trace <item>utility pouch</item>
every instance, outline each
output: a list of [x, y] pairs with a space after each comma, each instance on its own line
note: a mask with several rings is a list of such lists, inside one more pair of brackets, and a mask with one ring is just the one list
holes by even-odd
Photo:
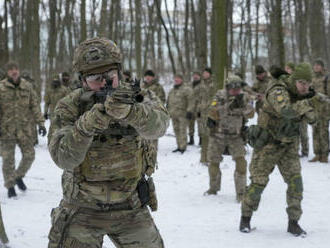
[[151, 178], [148, 178], [147, 183], [148, 183], [149, 193], [150, 199], [148, 204], [151, 210], [153, 211], [157, 211], [158, 207], [158, 203], [155, 187], [154, 183], [153, 178], [149, 177]]
[[67, 208], [60, 205], [59, 207], [52, 209], [51, 216], [51, 220], [52, 226], [49, 233], [49, 244], [48, 248], [61, 248], [63, 244], [64, 239], [66, 230], [72, 220], [73, 216], [77, 213], [78, 208]]
[[144, 177], [138, 182], [137, 189], [139, 198], [141, 202], [141, 205], [142, 207], [149, 203], [150, 200], [149, 187], [148, 183]]

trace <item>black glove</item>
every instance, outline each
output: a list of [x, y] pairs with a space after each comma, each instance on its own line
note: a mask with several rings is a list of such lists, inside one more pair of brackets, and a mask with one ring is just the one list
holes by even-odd
[[207, 121], [207, 126], [212, 129], [213, 128], [215, 128], [217, 123], [216, 122], [216, 121], [210, 118], [208, 118]]
[[305, 97], [307, 98], [311, 98], [315, 96], [316, 92], [315, 92], [314, 88], [310, 87], [309, 90], [309, 91], [306, 95]]
[[193, 113], [192, 112], [188, 112], [186, 113], [186, 117], [188, 120], [192, 120], [193, 118]]
[[48, 120], [49, 116], [48, 117], [48, 113], [45, 113], [44, 115], [44, 119], [47, 120]]
[[197, 114], [198, 119], [199, 118], [201, 118], [201, 113], [199, 111]]
[[39, 130], [38, 131], [39, 135], [42, 135], [44, 137], [47, 133], [47, 131], [45, 127], [43, 126], [39, 126]]

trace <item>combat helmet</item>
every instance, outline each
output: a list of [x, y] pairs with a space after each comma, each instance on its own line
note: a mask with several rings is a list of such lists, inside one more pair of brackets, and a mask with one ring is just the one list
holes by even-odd
[[235, 88], [242, 88], [243, 81], [239, 76], [235, 75], [231, 75], [226, 79], [225, 84], [225, 86], [227, 90]]
[[95, 37], [84, 41], [76, 48], [74, 55], [73, 63], [73, 67], [74, 71], [79, 73], [81, 76], [85, 76], [89, 74], [93, 74], [102, 73], [107, 71], [112, 68], [121, 69], [122, 57], [120, 50], [114, 42], [106, 38]]

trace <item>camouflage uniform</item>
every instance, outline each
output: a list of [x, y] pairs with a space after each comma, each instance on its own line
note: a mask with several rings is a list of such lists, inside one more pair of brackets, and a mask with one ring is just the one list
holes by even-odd
[[[55, 88], [52, 87], [48, 89], [49, 90], [45, 93], [44, 100], [44, 115], [47, 115], [50, 120], [52, 121], [52, 118], [57, 102], [64, 97], [70, 93], [69, 89], [65, 87], [60, 85], [59, 87]], [[51, 123], [50, 128], [48, 134], [48, 142], [53, 132], [53, 126]]]
[[200, 101], [198, 104], [197, 111], [201, 113], [202, 127], [202, 138], [201, 157], [200, 162], [203, 163], [208, 163], [207, 154], [209, 139], [209, 131], [206, 124], [207, 124], [208, 109], [212, 100], [213, 99], [216, 92], [216, 88], [213, 81], [212, 77], [210, 77], [210, 78], [202, 80], [202, 83], [200, 91], [201, 96]]
[[[55, 132], [50, 141], [49, 148], [52, 157], [56, 164], [64, 170], [62, 177], [63, 199], [59, 207], [52, 210], [52, 227], [49, 234], [49, 248], [61, 247], [66, 248], [90, 247], [101, 248], [104, 235], [108, 235], [117, 247], [133, 247], [159, 248], [164, 247], [162, 239], [146, 206], [142, 204], [142, 197], [150, 187], [145, 188], [144, 176], [143, 160], [144, 154], [141, 139], [156, 139], [164, 134], [168, 125], [169, 118], [166, 110], [155, 95], [149, 91], [142, 91], [144, 98], [143, 102], [130, 105], [117, 102], [113, 102], [113, 97], [107, 97], [105, 104], [96, 104], [88, 89], [82, 88], [74, 91], [59, 101], [55, 110], [54, 125]], [[119, 49], [114, 43], [104, 38], [93, 38], [80, 44], [75, 53], [74, 65], [77, 71], [87, 70], [89, 67], [106, 70], [112, 65], [118, 67], [121, 62]], [[85, 68], [82, 57], [91, 60]], [[129, 108], [128, 113], [122, 116], [122, 110]]]
[[188, 112], [193, 112], [194, 103], [193, 100], [193, 93], [190, 87], [186, 86], [183, 82], [181, 85], [176, 85], [170, 90], [167, 101], [167, 108], [170, 114], [172, 120], [173, 128], [175, 133], [177, 144], [178, 149], [185, 151], [187, 146], [187, 133], [188, 121], [186, 116]]
[[[264, 95], [271, 79], [269, 79], [271, 78], [267, 76], [263, 79], [265, 80], [261, 80], [257, 78], [256, 79], [256, 80], [252, 86], [251, 89], [255, 94], [259, 94]], [[260, 109], [261, 109], [263, 102], [262, 104], [262, 100], [257, 100], [256, 103], [256, 111], [258, 114]]]
[[301, 169], [298, 152], [299, 125], [300, 121], [305, 120], [309, 123], [314, 123], [316, 119], [315, 113], [310, 102], [313, 98], [301, 100], [296, 89], [295, 80], [302, 79], [311, 80], [311, 69], [309, 65], [301, 64], [297, 68], [293, 75], [289, 78], [286, 76], [281, 76], [279, 80], [272, 80], [267, 90], [262, 108], [260, 114], [258, 126], [264, 131], [255, 138], [259, 141], [263, 141], [263, 144], [254, 148], [252, 159], [250, 166], [251, 183], [248, 187], [242, 203], [242, 214], [241, 225], [244, 218], [251, 218], [253, 211], [257, 210], [260, 201], [261, 195], [269, 180], [269, 177], [276, 164], [285, 182], [288, 186], [287, 193], [287, 212], [290, 220], [298, 222], [302, 213], [301, 204], [303, 192], [303, 185], [301, 173]]
[[[144, 81], [140, 88], [152, 91], [161, 101], [164, 105], [166, 101], [166, 99], [165, 91], [162, 85], [160, 85], [160, 84], [156, 78], [149, 84], [145, 82]], [[154, 140], [149, 141], [152, 146], [153, 144], [153, 148], [155, 152], [153, 155], [153, 159], [157, 164], [157, 159], [158, 143], [158, 139]]]
[[200, 106], [201, 82], [203, 81], [199, 80], [198, 81], [194, 81], [192, 82], [190, 87], [192, 88], [193, 92], [194, 109], [193, 114], [194, 114], [192, 120], [189, 121], [189, 136], [194, 136], [195, 130], [195, 123], [197, 119], [198, 130], [198, 134], [200, 138], [202, 135], [202, 130], [201, 113], [199, 109], [197, 107]]
[[[39, 105], [41, 102], [41, 92], [40, 85], [38, 85], [36, 81], [32, 78], [29, 72], [24, 70], [21, 75], [21, 77], [31, 84], [34, 91], [35, 91], [38, 101]], [[35, 141], [34, 145], [38, 144], [38, 137], [37, 122], [36, 124], [34, 117], [33, 119], [33, 114], [31, 111], [30, 117], [31, 115], [31, 120], [30, 122], [33, 135], [33, 138]]]
[[[219, 90], [216, 95], [211, 105], [209, 113], [209, 121], [214, 120], [215, 126], [210, 128], [210, 137], [207, 157], [210, 163], [209, 164], [210, 187], [207, 193], [210, 194], [216, 194], [216, 192], [220, 190], [221, 184], [221, 173], [219, 165], [223, 158], [222, 156], [226, 148], [227, 148], [236, 164], [236, 168], [234, 176], [237, 200], [240, 201], [245, 190], [246, 184], [246, 171], [247, 163], [245, 159], [245, 155], [246, 153], [242, 136], [242, 128], [245, 120], [254, 116], [254, 108], [249, 102], [249, 97], [245, 94], [241, 94], [236, 97], [234, 96], [230, 96], [227, 90]], [[228, 84], [235, 82], [241, 83], [241, 79], [237, 77], [231, 77], [227, 79]], [[242, 103], [240, 106], [232, 107], [238, 97], [242, 97]]]
[[[36, 94], [31, 85], [23, 79], [20, 79], [20, 83], [17, 87], [7, 79], [0, 82], [0, 117], [1, 133], [3, 164], [3, 172], [6, 189], [15, 186], [15, 179], [24, 177], [31, 166], [35, 157], [33, 133], [31, 126], [31, 111], [35, 121], [40, 126], [44, 127], [44, 119], [41, 114], [40, 106], [37, 100]], [[15, 146], [18, 145], [22, 152], [22, 159], [17, 170], [15, 170]]]
[[[320, 160], [322, 159], [325, 162], [327, 162], [329, 151], [329, 119], [324, 117], [324, 115], [320, 115], [320, 117], [317, 121], [315, 125], [313, 125], [313, 148], [315, 156]], [[330, 87], [328, 86], [328, 82], [326, 82], [326, 75], [323, 73], [314, 73], [312, 81], [312, 85], [313, 85], [315, 91], [323, 94], [330, 95]], [[329, 111], [330, 110], [325, 107], [321, 110], [322, 112], [320, 113], [325, 113]], [[327, 85], [324, 84], [327, 83]]]

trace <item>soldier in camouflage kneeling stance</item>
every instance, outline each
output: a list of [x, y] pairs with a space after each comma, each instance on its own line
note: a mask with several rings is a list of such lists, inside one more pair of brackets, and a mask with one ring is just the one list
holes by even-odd
[[156, 139], [163, 135], [168, 127], [169, 119], [168, 113], [161, 102], [151, 91], [142, 90], [138, 93], [122, 81], [121, 54], [115, 43], [105, 38], [94, 38], [82, 42], [75, 51], [73, 66], [76, 71], [80, 73], [83, 88], [75, 90], [59, 101], [55, 110], [53, 119], [54, 133], [50, 140], [49, 149], [52, 157], [56, 164], [64, 170], [62, 178], [63, 198], [59, 206], [51, 211], [52, 225], [49, 235], [49, 248], [101, 248], [104, 235], [108, 235], [116, 247], [129, 248], [160, 248], [164, 247], [160, 234], [149, 212], [147, 205], [153, 210], [157, 208], [154, 196], [154, 186], [150, 177], [147, 181], [146, 176], [151, 174], [152, 170], [145, 168], [145, 152], [143, 144], [144, 139]]
[[282, 176], [287, 186], [287, 212], [289, 219], [287, 231], [295, 235], [304, 235], [307, 233], [299, 226], [298, 222], [302, 214], [301, 203], [303, 196], [303, 185], [301, 173], [301, 168], [298, 153], [299, 132], [301, 121], [305, 121], [312, 125], [316, 120], [315, 109], [317, 109], [319, 96], [309, 87], [312, 79], [312, 72], [309, 64], [302, 63], [297, 66], [295, 71], [291, 76], [285, 75], [279, 75], [278, 79], [273, 79], [265, 93], [265, 101], [260, 113], [258, 125], [249, 127], [249, 142], [254, 148], [252, 159], [250, 166], [251, 182], [244, 196], [242, 203], [242, 215], [240, 225], [240, 231], [245, 232], [250, 232], [250, 222], [253, 211], [257, 210], [261, 197], [261, 195], [269, 180], [269, 176], [277, 165]]
[[226, 81], [226, 89], [218, 91], [210, 107], [207, 123], [208, 127], [210, 130], [210, 139], [207, 156], [210, 162], [208, 167], [210, 180], [210, 189], [204, 193], [207, 194], [216, 194], [220, 190], [221, 182], [221, 173], [219, 164], [223, 158], [222, 156], [227, 148], [236, 164], [236, 169], [234, 174], [234, 178], [236, 191], [237, 201], [241, 201], [246, 185], [246, 177], [247, 163], [245, 159], [246, 152], [242, 135], [242, 131], [244, 120], [254, 117], [254, 110], [246, 94], [242, 93], [242, 85], [243, 81], [237, 76], [230, 76]]

